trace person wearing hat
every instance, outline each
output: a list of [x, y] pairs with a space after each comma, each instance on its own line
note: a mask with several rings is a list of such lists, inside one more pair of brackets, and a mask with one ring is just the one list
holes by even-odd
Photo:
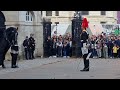
[[86, 28], [81, 28], [83, 29], [81, 35], [81, 41], [84, 43], [86, 43], [88, 38], [88, 35], [86, 31]]
[[23, 40], [23, 45], [25, 53], [25, 59], [28, 60], [29, 59], [30, 49], [30, 42], [28, 37], [27, 35], [24, 41]]
[[34, 34], [30, 34], [30, 39], [29, 37], [30, 45], [30, 54], [29, 59], [35, 59], [34, 55], [35, 47], [35, 39], [33, 38]]
[[89, 47], [87, 44], [88, 37], [89, 37], [85, 29], [83, 29], [81, 36], [82, 48], [81, 48], [84, 62], [84, 69], [79, 71], [89, 71], [89, 57], [87, 60], [87, 57], [89, 53], [88, 49]]
[[84, 62], [84, 66], [83, 70], [79, 70], [82, 71], [89, 71], [89, 58], [91, 54], [89, 51], [91, 50], [89, 50], [90, 44], [88, 42], [89, 34], [87, 34], [86, 30], [88, 26], [87, 19], [85, 18], [82, 23], [82, 28], [81, 39], [82, 47], [81, 48]]

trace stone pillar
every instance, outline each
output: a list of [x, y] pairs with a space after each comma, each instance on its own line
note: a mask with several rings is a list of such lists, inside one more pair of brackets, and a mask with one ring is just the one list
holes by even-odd
[[39, 25], [36, 25], [35, 29], [34, 27], [35, 31], [34, 33], [36, 34], [34, 34], [35, 36], [36, 50], [35, 48], [35, 56], [39, 57], [43, 56], [43, 27], [40, 23]]

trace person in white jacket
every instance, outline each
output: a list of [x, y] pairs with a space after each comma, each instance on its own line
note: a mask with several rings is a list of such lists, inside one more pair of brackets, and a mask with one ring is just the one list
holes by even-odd
[[63, 39], [59, 40], [57, 44], [58, 50], [58, 57], [62, 57], [62, 50], [63, 44], [62, 40]]

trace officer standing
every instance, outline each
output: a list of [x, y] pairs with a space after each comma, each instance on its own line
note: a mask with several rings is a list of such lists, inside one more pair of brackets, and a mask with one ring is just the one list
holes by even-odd
[[82, 71], [89, 71], [89, 58], [91, 54], [90, 52], [89, 54], [89, 44], [88, 46], [87, 41], [89, 36], [86, 31], [86, 29], [83, 29], [81, 36], [82, 47], [82, 51], [84, 63], [84, 67], [83, 70], [79, 70]]
[[30, 59], [35, 59], [34, 55], [35, 47], [35, 39], [33, 38], [34, 34], [30, 34], [30, 39], [29, 37], [30, 45]]
[[16, 66], [17, 59], [19, 52], [19, 47], [16, 43], [15, 45], [12, 45], [11, 48], [11, 55], [12, 57], [11, 68], [18, 68], [17, 64]]
[[30, 47], [30, 44], [29, 39], [27, 35], [26, 38], [23, 42], [24, 49], [25, 53], [25, 57], [27, 61], [29, 58], [29, 56], [30, 52], [29, 54], [30, 49], [29, 45]]
[[47, 53], [49, 58], [52, 56], [52, 52], [51, 54], [52, 50], [52, 41], [50, 36], [48, 36], [47, 41], [47, 51], [48, 49]]

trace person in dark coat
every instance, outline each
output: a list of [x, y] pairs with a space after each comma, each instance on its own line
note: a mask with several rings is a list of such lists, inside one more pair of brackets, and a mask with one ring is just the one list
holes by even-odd
[[88, 39], [88, 35], [89, 36], [86, 31], [87, 30], [83, 30], [81, 34], [81, 39], [82, 43], [86, 43]]
[[52, 53], [52, 41], [50, 36], [48, 36], [47, 43], [48, 56], [49, 57], [53, 56], [52, 55], [51, 51]]
[[83, 45], [82, 46], [82, 51], [84, 63], [84, 68], [81, 70], [79, 71], [89, 71], [89, 57], [91, 56], [88, 56], [92, 54], [88, 52], [90, 51], [88, 50], [89, 46], [87, 46], [87, 43], [89, 35], [87, 34], [86, 29], [83, 29], [81, 36], [81, 40]]
[[114, 45], [115, 44], [113, 44], [111, 39], [109, 39], [107, 44], [108, 48], [108, 56], [111, 58], [113, 58], [113, 53], [112, 49]]
[[30, 46], [30, 42], [28, 36], [26, 36], [26, 38], [23, 42], [24, 49], [25, 53], [25, 59], [28, 60], [29, 58], [29, 51], [30, 47], [28, 46]]
[[68, 40], [67, 39], [66, 51], [66, 56], [69, 57], [70, 57], [70, 44]]
[[[120, 35], [118, 38], [118, 45], [120, 48]], [[119, 47], [118, 54], [119, 59], [120, 57], [120, 49]]]
[[35, 39], [33, 38], [33, 34], [30, 34], [30, 39], [29, 37], [30, 45], [30, 57], [28, 58], [32, 59], [35, 59], [34, 55], [35, 47]]
[[57, 44], [56, 46], [57, 42], [55, 38], [54, 37], [52, 44], [52, 53], [53, 57], [58, 57], [56, 56], [57, 54]]

